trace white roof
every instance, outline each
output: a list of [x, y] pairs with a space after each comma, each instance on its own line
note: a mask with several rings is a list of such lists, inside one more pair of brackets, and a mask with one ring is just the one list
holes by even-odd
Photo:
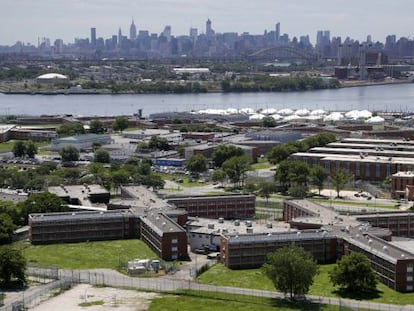
[[44, 74], [37, 77], [37, 79], [68, 79], [68, 77], [64, 75], [56, 73], [46, 73], [48, 74]]

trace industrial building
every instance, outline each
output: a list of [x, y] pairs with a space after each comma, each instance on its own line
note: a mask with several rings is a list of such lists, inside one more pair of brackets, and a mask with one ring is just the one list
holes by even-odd
[[52, 151], [58, 151], [65, 147], [72, 146], [79, 150], [91, 150], [94, 143], [100, 143], [101, 145], [110, 144], [112, 140], [110, 135], [102, 134], [101, 135], [95, 134], [86, 134], [82, 135], [60, 138], [54, 139], [51, 141], [51, 147], [50, 147]]

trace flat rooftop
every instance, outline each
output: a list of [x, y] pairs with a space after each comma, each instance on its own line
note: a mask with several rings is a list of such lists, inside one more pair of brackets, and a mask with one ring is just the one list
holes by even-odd
[[143, 216], [140, 216], [141, 221], [143, 222], [153, 230], [160, 236], [161, 236], [165, 233], [170, 232], [186, 232], [183, 228], [166, 216], [164, 214], [160, 213], [159, 213], [150, 212]]
[[397, 139], [380, 139], [362, 138], [346, 138], [342, 140], [342, 142], [349, 143], [358, 143], [377, 144], [394, 144], [409, 145], [414, 146], [414, 141], [405, 140]]
[[334, 142], [326, 145], [326, 147], [331, 148], [337, 148], [356, 149], [361, 148], [366, 149], [393, 150], [397, 150], [402, 149], [408, 151], [413, 151], [414, 153], [414, 145], [384, 144], [376, 144], [362, 143], [360, 144], [354, 143]]
[[108, 219], [128, 217], [133, 217], [133, 213], [128, 210], [114, 210], [112, 211], [85, 211], [75, 212], [53, 213], [46, 213], [44, 214], [40, 213], [30, 214], [29, 217], [32, 221], [37, 223], [42, 222], [59, 222], [71, 220], [75, 221], [90, 220]]
[[235, 235], [253, 234], [247, 232], [248, 227], [255, 234], [275, 234], [290, 231], [290, 225], [284, 222], [268, 221], [263, 221], [235, 220], [231, 221], [220, 219], [214, 219], [197, 218], [191, 217], [187, 223], [187, 231], [190, 233], [194, 233], [218, 235], [224, 234]]
[[246, 243], [259, 242], [257, 243], [266, 242], [289, 241], [310, 240], [333, 239], [337, 237], [329, 231], [317, 231], [313, 230], [311, 231], [302, 231], [290, 232], [274, 234], [261, 234], [239, 235], [233, 235], [229, 236], [229, 244], [236, 245]]
[[355, 154], [359, 156], [361, 154], [369, 154], [382, 157], [414, 157], [414, 149], [410, 151], [388, 150], [377, 150], [370, 148], [338, 148], [320, 147], [311, 148], [308, 152], [312, 153], [316, 153], [347, 154]]
[[[128, 201], [133, 203], [132, 209], [137, 208], [137, 209], [144, 208], [148, 210], [155, 209], [172, 209], [171, 205], [164, 200], [158, 197], [156, 193], [143, 186], [124, 186], [120, 188], [122, 192], [129, 196]], [[130, 200], [133, 199], [133, 201]]]
[[332, 154], [326, 153], [318, 153], [301, 152], [292, 154], [292, 156], [297, 157], [303, 157], [320, 158], [321, 160], [334, 161], [342, 161], [368, 163], [396, 164], [403, 164], [414, 165], [414, 158], [398, 157], [384, 157], [370, 156], [370, 155], [362, 157], [358, 155]]

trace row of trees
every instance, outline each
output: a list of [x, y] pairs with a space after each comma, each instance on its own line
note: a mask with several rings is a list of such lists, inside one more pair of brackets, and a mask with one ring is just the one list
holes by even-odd
[[[245, 155], [242, 149], [233, 145], [220, 145], [213, 149], [211, 164], [214, 166], [215, 170], [212, 176], [213, 181], [218, 182], [223, 182], [226, 177], [233, 183], [235, 188], [242, 188], [244, 185], [246, 176], [246, 172], [250, 169], [251, 160]], [[207, 160], [203, 155], [197, 154], [190, 157], [186, 165], [187, 169], [195, 175], [205, 172], [207, 169]]]
[[[313, 283], [314, 278], [318, 271], [317, 263], [310, 253], [306, 252], [303, 248], [296, 246], [288, 246], [282, 248], [275, 252], [269, 254], [267, 263], [264, 264], [262, 269], [265, 274], [272, 282], [276, 288], [286, 294], [289, 294], [290, 298], [293, 299], [298, 296], [302, 296], [306, 294]], [[350, 254], [342, 257], [329, 275], [330, 280], [334, 286], [338, 285], [343, 292], [353, 295], [361, 296], [363, 294], [371, 293], [375, 292], [378, 279], [374, 271], [371, 266], [369, 259], [362, 253], [353, 252]]]
[[287, 193], [294, 197], [300, 197], [302, 198], [306, 196], [309, 190], [309, 185], [314, 185], [318, 190], [319, 195], [323, 189], [326, 181], [329, 179], [332, 185], [335, 189], [339, 198], [340, 192], [351, 179], [347, 172], [343, 169], [339, 169], [333, 174], [329, 176], [326, 170], [321, 166], [310, 167], [305, 161], [285, 160], [280, 162], [275, 173], [274, 177], [278, 187], [279, 191]]
[[101, 121], [96, 119], [91, 121], [89, 125], [89, 130], [87, 131], [82, 123], [71, 123], [63, 124], [57, 128], [56, 132], [60, 137], [73, 136], [77, 135], [86, 134], [87, 132], [97, 134], [102, 134], [108, 131], [108, 128], [110, 128], [114, 131], [123, 131], [129, 127], [129, 122], [127, 117], [123, 116], [118, 116], [109, 126]]
[[320, 133], [320, 134], [306, 138], [302, 140], [287, 143], [283, 144], [277, 145], [271, 149], [267, 155], [269, 162], [273, 164], [277, 164], [282, 161], [287, 159], [291, 154], [298, 152], [306, 152], [311, 148], [318, 147], [322, 147], [332, 142], [336, 141], [335, 135], [328, 133]]
[[38, 149], [34, 142], [29, 140], [25, 142], [21, 141], [17, 141], [13, 146], [13, 147], [12, 151], [15, 157], [24, 157], [26, 156], [30, 158], [34, 158], [38, 151]]
[[272, 92], [295, 91], [317, 90], [321, 89], [338, 88], [340, 85], [337, 80], [332, 80], [327, 83], [320, 78], [316, 77], [278, 77], [260, 76], [253, 79], [247, 79], [234, 82], [229, 80], [229, 79], [222, 81], [221, 86], [223, 92]]

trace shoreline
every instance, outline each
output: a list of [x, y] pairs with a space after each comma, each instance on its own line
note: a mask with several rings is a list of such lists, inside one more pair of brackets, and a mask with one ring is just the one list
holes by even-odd
[[[107, 90], [100, 90], [102, 91], [94, 90], [73, 91], [67, 90], [42, 91], [8, 90], [4, 90], [0, 89], [0, 94], [11, 95], [78, 95], [149, 95], [153, 94], [157, 95], [164, 94], [176, 95], [183, 94], [197, 94], [220, 93], [245, 93], [243, 92], [230, 92], [216, 91], [193, 93], [161, 93], [163, 92], [155, 93], [143, 93], [125, 92], [121, 92], [113, 93]], [[341, 81], [341, 85], [338, 89], [344, 88], [359, 87], [381, 86], [384, 85], [394, 85], [407, 84], [414, 83], [414, 81], [410, 80], [394, 80], [390, 81], [380, 81], [376, 82], [368, 81]], [[262, 92], [248, 92], [251, 93], [284, 93], [282, 92]], [[300, 92], [298, 91], [289, 91], [292, 92]], [[299, 91], [302, 92], [307, 92], [305, 91]]]
[[392, 80], [390, 81], [380, 81], [376, 82], [368, 81], [342, 81], [341, 84], [341, 88], [361, 87], [377, 86], [386, 85], [394, 85], [407, 84], [414, 83], [414, 81], [410, 80]]

